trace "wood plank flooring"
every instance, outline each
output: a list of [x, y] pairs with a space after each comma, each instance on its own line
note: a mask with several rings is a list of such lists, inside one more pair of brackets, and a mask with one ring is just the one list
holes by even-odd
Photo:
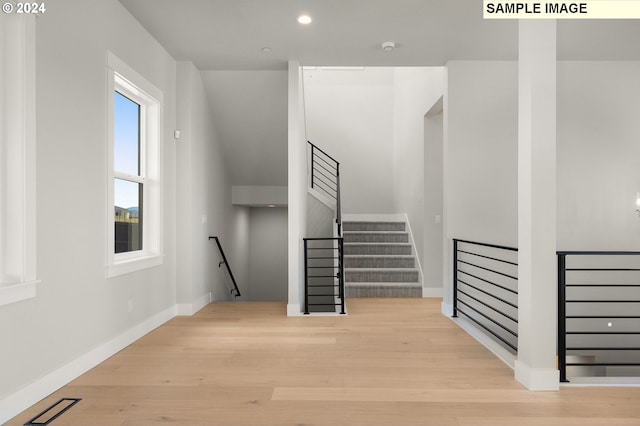
[[165, 423], [179, 425], [425, 425], [488, 426], [539, 425], [590, 426], [640, 425], [640, 388], [562, 388], [560, 392], [529, 392], [516, 382], [510, 369], [448, 319], [440, 314], [440, 301], [433, 299], [349, 299], [348, 316], [286, 318], [286, 305], [278, 303], [211, 304], [194, 316], [175, 318], [15, 418], [8, 425], [21, 425], [62, 397], [83, 399], [51, 425], [149, 425]]

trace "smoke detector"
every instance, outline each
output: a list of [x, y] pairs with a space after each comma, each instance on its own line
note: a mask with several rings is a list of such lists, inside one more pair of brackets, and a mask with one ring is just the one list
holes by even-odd
[[393, 51], [395, 47], [395, 43], [391, 41], [387, 41], [389, 42], [385, 42], [381, 44], [382, 49], [386, 52], [390, 52]]

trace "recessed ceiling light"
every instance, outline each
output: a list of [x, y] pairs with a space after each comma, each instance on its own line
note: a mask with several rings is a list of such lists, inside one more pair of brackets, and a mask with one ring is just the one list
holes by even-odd
[[300, 15], [297, 19], [299, 24], [307, 25], [311, 23], [312, 22], [312, 18], [308, 15]]
[[263, 53], [267, 53], [271, 52], [272, 49], [269, 47], [263, 47], [259, 50]]

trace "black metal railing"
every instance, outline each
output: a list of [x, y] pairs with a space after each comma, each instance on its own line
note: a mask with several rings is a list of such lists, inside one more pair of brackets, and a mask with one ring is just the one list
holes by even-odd
[[232, 271], [228, 262], [226, 256], [219, 239], [217, 236], [209, 236], [209, 240], [214, 239], [217, 245], [223, 260], [219, 262], [218, 267], [220, 268], [223, 263], [225, 265], [231, 279], [233, 286], [230, 293], [236, 297], [242, 296], [239, 289]]
[[518, 331], [518, 277], [517, 248], [457, 239], [453, 239], [453, 318], [461, 314], [485, 331], [504, 347], [513, 353], [517, 353]]
[[336, 306], [340, 306], [340, 313], [345, 315], [344, 280], [344, 268], [343, 237], [335, 238], [304, 238], [305, 298], [304, 314], [308, 314], [312, 311], [328, 311], [335, 312]]
[[[587, 368], [580, 375], [599, 376], [614, 375], [639, 375], [640, 363], [640, 252], [630, 251], [558, 251], [558, 364], [561, 382], [567, 382], [567, 367]], [[622, 368], [634, 368], [635, 374], [624, 373], [618, 374]], [[568, 356], [577, 361], [567, 361]]]
[[307, 141], [310, 148], [310, 187], [323, 193], [334, 199], [336, 204], [336, 213], [337, 235], [342, 236], [342, 232], [340, 184], [340, 163], [321, 149], [309, 141]]

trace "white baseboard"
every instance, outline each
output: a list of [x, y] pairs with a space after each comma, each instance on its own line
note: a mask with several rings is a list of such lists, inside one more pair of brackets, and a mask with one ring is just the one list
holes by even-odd
[[453, 315], [453, 305], [444, 301], [441, 304], [441, 312], [444, 316], [448, 317], [452, 317]]
[[203, 308], [207, 305], [212, 302], [212, 293], [210, 292], [201, 297], [191, 304], [180, 304], [176, 305], [177, 309], [177, 316], [191, 316]]
[[422, 297], [425, 298], [443, 298], [443, 288], [423, 287], [422, 292]]
[[473, 322], [461, 317], [451, 318], [455, 323], [477, 341], [490, 351], [508, 366], [513, 369], [515, 368], [516, 357], [484, 332], [476, 326]]
[[559, 372], [557, 369], [549, 368], [533, 368], [518, 360], [515, 360], [515, 379], [523, 385], [529, 390], [534, 391], [558, 391], [560, 383], [559, 380]]
[[107, 359], [177, 315], [177, 306], [172, 306], [124, 332], [118, 336], [81, 356], [14, 393], [0, 400], [0, 424], [3, 424], [20, 413]]
[[301, 310], [301, 305], [299, 304], [294, 304], [290, 303], [288, 304], [287, 305], [287, 316], [290, 317], [299, 316], [303, 316], [304, 314]]

